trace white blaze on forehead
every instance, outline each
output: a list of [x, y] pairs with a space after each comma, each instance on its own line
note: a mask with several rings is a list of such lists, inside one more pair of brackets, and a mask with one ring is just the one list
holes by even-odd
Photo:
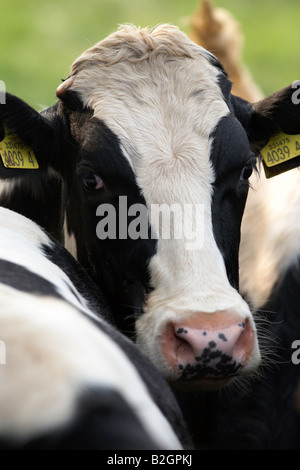
[[127, 28], [112, 35], [83, 54], [72, 66], [72, 89], [78, 92], [84, 104], [93, 110], [95, 116], [104, 121], [120, 140], [125, 157], [130, 160], [136, 173], [138, 182], [144, 191], [148, 184], [148, 170], [151, 170], [150, 177], [155, 170], [164, 182], [164, 176], [161, 172], [173, 173], [183, 167], [184, 171], [197, 169], [203, 172], [210, 170], [209, 155], [210, 145], [209, 136], [220, 119], [229, 112], [218, 83], [219, 70], [209, 62], [207, 51], [190, 41], [187, 36], [174, 27], [164, 25], [151, 31]]

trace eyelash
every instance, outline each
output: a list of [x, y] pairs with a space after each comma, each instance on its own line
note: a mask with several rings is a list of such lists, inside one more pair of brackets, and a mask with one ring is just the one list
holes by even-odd
[[[253, 173], [253, 171], [258, 172], [256, 164], [257, 163], [256, 158], [254, 155], [247, 163], [243, 168], [240, 175], [240, 181], [244, 182], [248, 181], [251, 176]], [[246, 173], [246, 175], [243, 174]]]
[[248, 181], [252, 174], [253, 170], [253, 166], [249, 164], [247, 164], [242, 170], [241, 174], [240, 175], [240, 181]]

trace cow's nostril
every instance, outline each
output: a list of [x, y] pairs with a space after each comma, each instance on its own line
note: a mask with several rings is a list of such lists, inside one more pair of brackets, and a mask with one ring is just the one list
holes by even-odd
[[187, 363], [189, 363], [195, 357], [195, 353], [192, 346], [189, 341], [188, 330], [184, 328], [179, 328], [175, 333], [175, 348], [176, 348], [175, 352], [176, 360], [180, 369]]
[[180, 364], [183, 368], [183, 365], [191, 361], [193, 354], [193, 350], [188, 340], [184, 339], [188, 332], [184, 327], [177, 328], [173, 323], [169, 323], [166, 328], [161, 338], [163, 352], [168, 362], [172, 367], [173, 369], [177, 369]]
[[234, 345], [232, 354], [234, 359], [244, 365], [248, 360], [250, 354], [249, 352], [249, 348], [253, 348], [254, 344], [255, 336], [254, 330], [252, 329], [248, 318], [245, 322], [239, 323], [238, 328], [240, 326], [241, 332], [236, 341]]

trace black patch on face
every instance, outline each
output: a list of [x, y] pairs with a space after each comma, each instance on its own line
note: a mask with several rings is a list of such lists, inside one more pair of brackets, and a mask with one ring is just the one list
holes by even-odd
[[[118, 137], [100, 120], [92, 116], [90, 111], [78, 113], [70, 113], [69, 119], [72, 138], [78, 147], [76, 158], [72, 155], [64, 177], [68, 227], [69, 231], [74, 233], [77, 245], [77, 258], [101, 288], [111, 307], [118, 327], [129, 335], [134, 333], [135, 316], [141, 313], [147, 293], [151, 289], [148, 270], [149, 260], [156, 251], [156, 240], [151, 240], [149, 226], [147, 239], [119, 238], [119, 206], [120, 196], [126, 196], [128, 209], [133, 204], [141, 204], [145, 205], [145, 201], [137, 184], [133, 170], [122, 152]], [[110, 204], [115, 210], [116, 216], [116, 239], [98, 239], [96, 231], [97, 225], [107, 215], [100, 217], [96, 215], [97, 208], [102, 204]], [[87, 190], [84, 181], [87, 175], [100, 177], [105, 186], [98, 190]], [[128, 225], [133, 217], [127, 217]]]
[[241, 181], [240, 178], [242, 170], [249, 161], [253, 163], [250, 150], [249, 142], [243, 128], [234, 115], [230, 114], [221, 119], [212, 134], [213, 142], [210, 158], [214, 169], [215, 177], [212, 200], [212, 220], [214, 235], [215, 239], [224, 259], [228, 277], [232, 286], [238, 289], [238, 254], [240, 238], [240, 227], [249, 187], [248, 181]]
[[228, 79], [226, 72], [223, 70], [221, 71], [223, 72], [218, 75], [218, 83], [223, 95], [224, 100], [228, 106], [231, 111], [233, 110], [231, 103], [231, 94], [232, 84]]
[[222, 64], [218, 58], [210, 52], [208, 51], [206, 51], [209, 57], [208, 58], [209, 62], [214, 66], [219, 69], [224, 77], [227, 77], [227, 73], [224, 68]]

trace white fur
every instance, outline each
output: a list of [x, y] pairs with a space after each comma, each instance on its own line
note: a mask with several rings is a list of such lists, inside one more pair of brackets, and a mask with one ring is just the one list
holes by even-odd
[[76, 410], [76, 400], [87, 387], [112, 388], [120, 393], [136, 414], [144, 428], [158, 445], [168, 449], [181, 449], [180, 444], [169, 424], [154, 403], [135, 369], [120, 348], [105, 334], [70, 305], [57, 299], [33, 296], [0, 284], [0, 299], [1, 303], [0, 320], [1, 339], [6, 343], [6, 364], [0, 366], [0, 434], [25, 441], [38, 435], [43, 432], [49, 432], [59, 426], [68, 423], [72, 418]]
[[[199, 251], [186, 251], [186, 244], [189, 234], [185, 229], [186, 240], [158, 240], [157, 252], [150, 263], [150, 272], [154, 290], [150, 296], [143, 315], [137, 322], [138, 343], [161, 369], [165, 368], [164, 358], [160, 350], [159, 337], [168, 319], [174, 321], [190, 312], [213, 312], [226, 309], [237, 313], [243, 319], [251, 316], [249, 309], [238, 293], [232, 288], [228, 280], [223, 258], [214, 239], [211, 218], [212, 188], [215, 178], [210, 160], [211, 142], [210, 136], [221, 118], [229, 113], [218, 83], [219, 70], [209, 62], [207, 51], [193, 43], [175, 27], [163, 25], [150, 32], [145, 29], [125, 27], [87, 51], [74, 62], [72, 69], [72, 89], [78, 92], [84, 104], [94, 110], [94, 115], [105, 122], [110, 129], [118, 136], [135, 172], [137, 182], [142, 191], [149, 209], [152, 204], [204, 204], [204, 247]], [[259, 357], [257, 344], [253, 352], [254, 363]], [[190, 233], [195, 225], [194, 218], [190, 223]], [[155, 233], [159, 233], [159, 226], [154, 226]]]

